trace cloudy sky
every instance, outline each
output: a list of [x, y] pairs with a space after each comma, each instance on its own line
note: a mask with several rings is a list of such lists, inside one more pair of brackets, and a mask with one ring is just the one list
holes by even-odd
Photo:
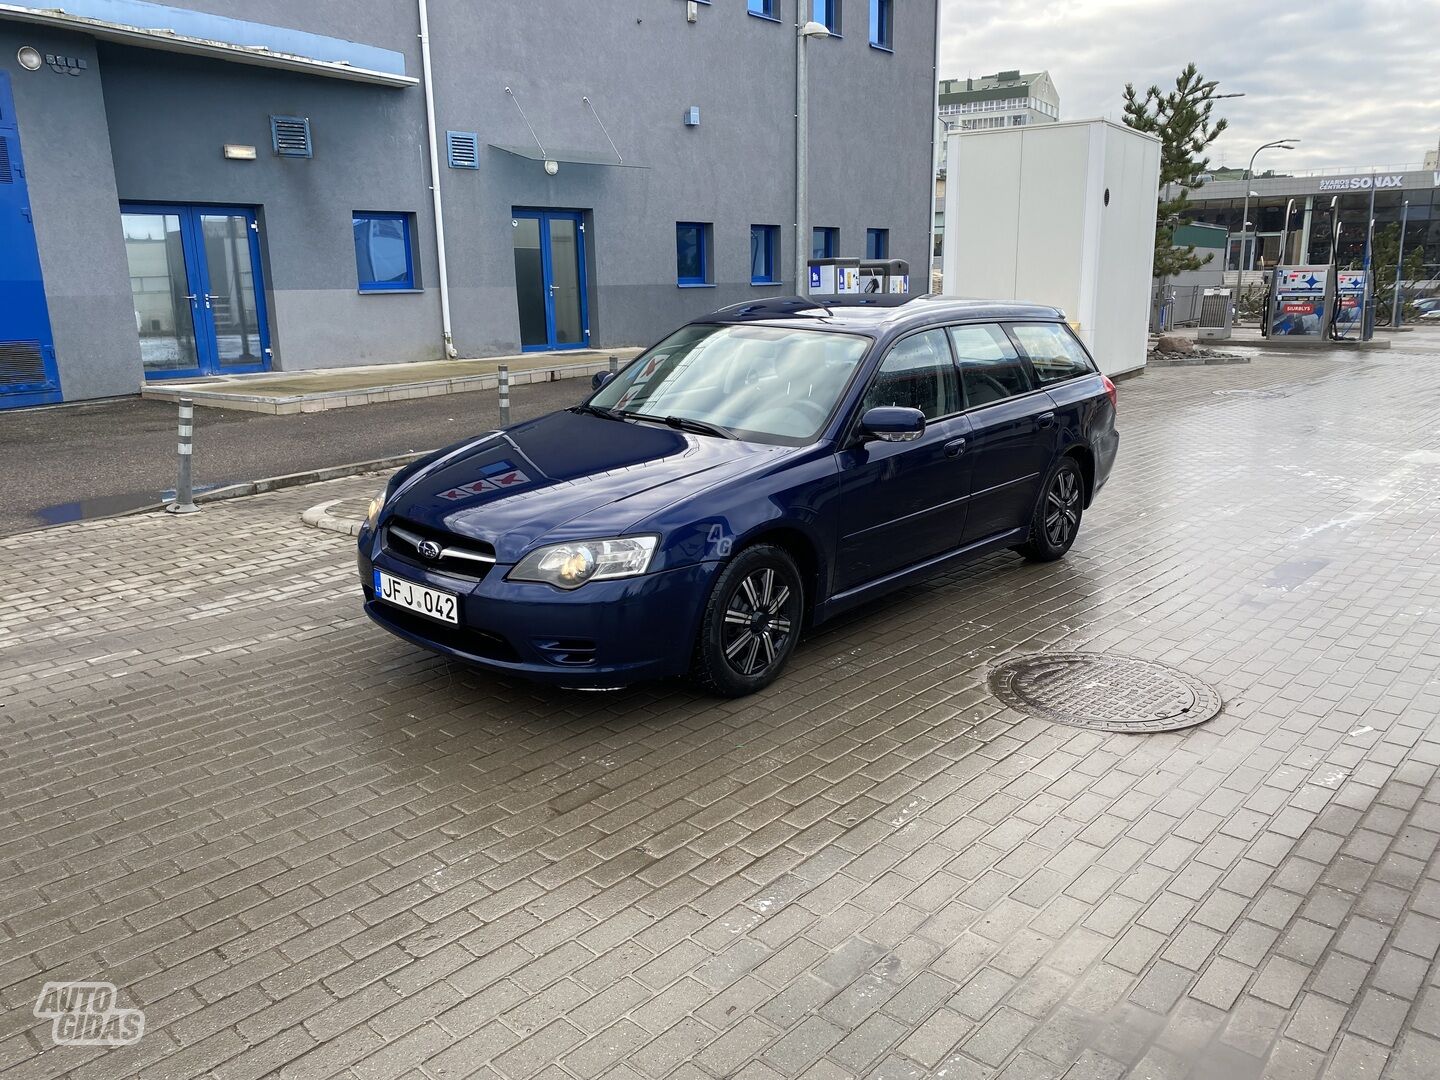
[[1309, 0], [1291, 5], [1283, 0], [1015, 0], [942, 0], [941, 78], [975, 76], [1013, 68], [1050, 71], [1060, 95], [1062, 120], [1107, 115], [1120, 120], [1124, 83], [1169, 88], [1184, 65], [1193, 60], [1207, 78], [1219, 80], [1219, 93], [1245, 91], [1246, 98], [1216, 102], [1217, 113], [1230, 119], [1230, 127], [1211, 148], [1211, 165], [1243, 167], [1256, 146], [1276, 138], [1297, 137], [1302, 141], [1294, 152], [1266, 151], [1255, 169], [1417, 163], [1440, 142], [1440, 0]]

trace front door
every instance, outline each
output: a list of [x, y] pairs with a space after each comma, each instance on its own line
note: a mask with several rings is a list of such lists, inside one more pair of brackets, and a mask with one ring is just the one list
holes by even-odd
[[581, 348], [589, 346], [588, 303], [585, 263], [585, 233], [581, 212], [515, 209], [512, 216], [517, 300], [522, 348], [526, 351]]
[[52, 403], [61, 399], [49, 318], [20, 147], [18, 125], [13, 112], [8, 76], [0, 71], [0, 408]]
[[253, 209], [163, 204], [122, 204], [122, 220], [137, 328], [146, 379], [268, 370], [270, 356], [257, 223]]
[[928, 418], [924, 433], [914, 441], [892, 442], [870, 439], [855, 441], [837, 456], [840, 476], [840, 534], [835, 575], [837, 592], [852, 588], [959, 547], [965, 520], [968, 472], [964, 457], [969, 429], [952, 356], [943, 328], [914, 333], [895, 344], [882, 362], [857, 410], [857, 418], [874, 406], [897, 406], [919, 409]]

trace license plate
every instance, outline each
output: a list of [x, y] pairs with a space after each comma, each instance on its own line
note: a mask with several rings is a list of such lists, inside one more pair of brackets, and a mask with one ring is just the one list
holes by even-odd
[[427, 587], [383, 572], [377, 569], [374, 573], [374, 586], [377, 597], [386, 602], [418, 613], [439, 621], [458, 625], [458, 601], [456, 595]]

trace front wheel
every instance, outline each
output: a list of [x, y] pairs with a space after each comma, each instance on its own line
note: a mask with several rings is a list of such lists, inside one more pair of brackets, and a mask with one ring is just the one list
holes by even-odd
[[1031, 521], [1029, 538], [1015, 549], [1028, 560], [1040, 562], [1057, 560], [1065, 555], [1073, 544], [1081, 523], [1084, 500], [1084, 479], [1076, 460], [1069, 456], [1060, 459], [1052, 469], [1044, 484]]
[[770, 685], [783, 669], [795, 647], [801, 626], [803, 590], [798, 569], [788, 552], [775, 545], [761, 544], [742, 550], [720, 573], [711, 589], [692, 657], [691, 678], [704, 690], [723, 697], [741, 697]]

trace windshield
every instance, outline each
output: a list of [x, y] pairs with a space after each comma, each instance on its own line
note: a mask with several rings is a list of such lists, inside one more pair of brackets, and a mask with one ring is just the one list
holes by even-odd
[[856, 335], [753, 325], [688, 325], [630, 364], [590, 399], [589, 406], [660, 420], [692, 420], [721, 427], [743, 438], [799, 445], [813, 440], [825, 425], [871, 341]]

